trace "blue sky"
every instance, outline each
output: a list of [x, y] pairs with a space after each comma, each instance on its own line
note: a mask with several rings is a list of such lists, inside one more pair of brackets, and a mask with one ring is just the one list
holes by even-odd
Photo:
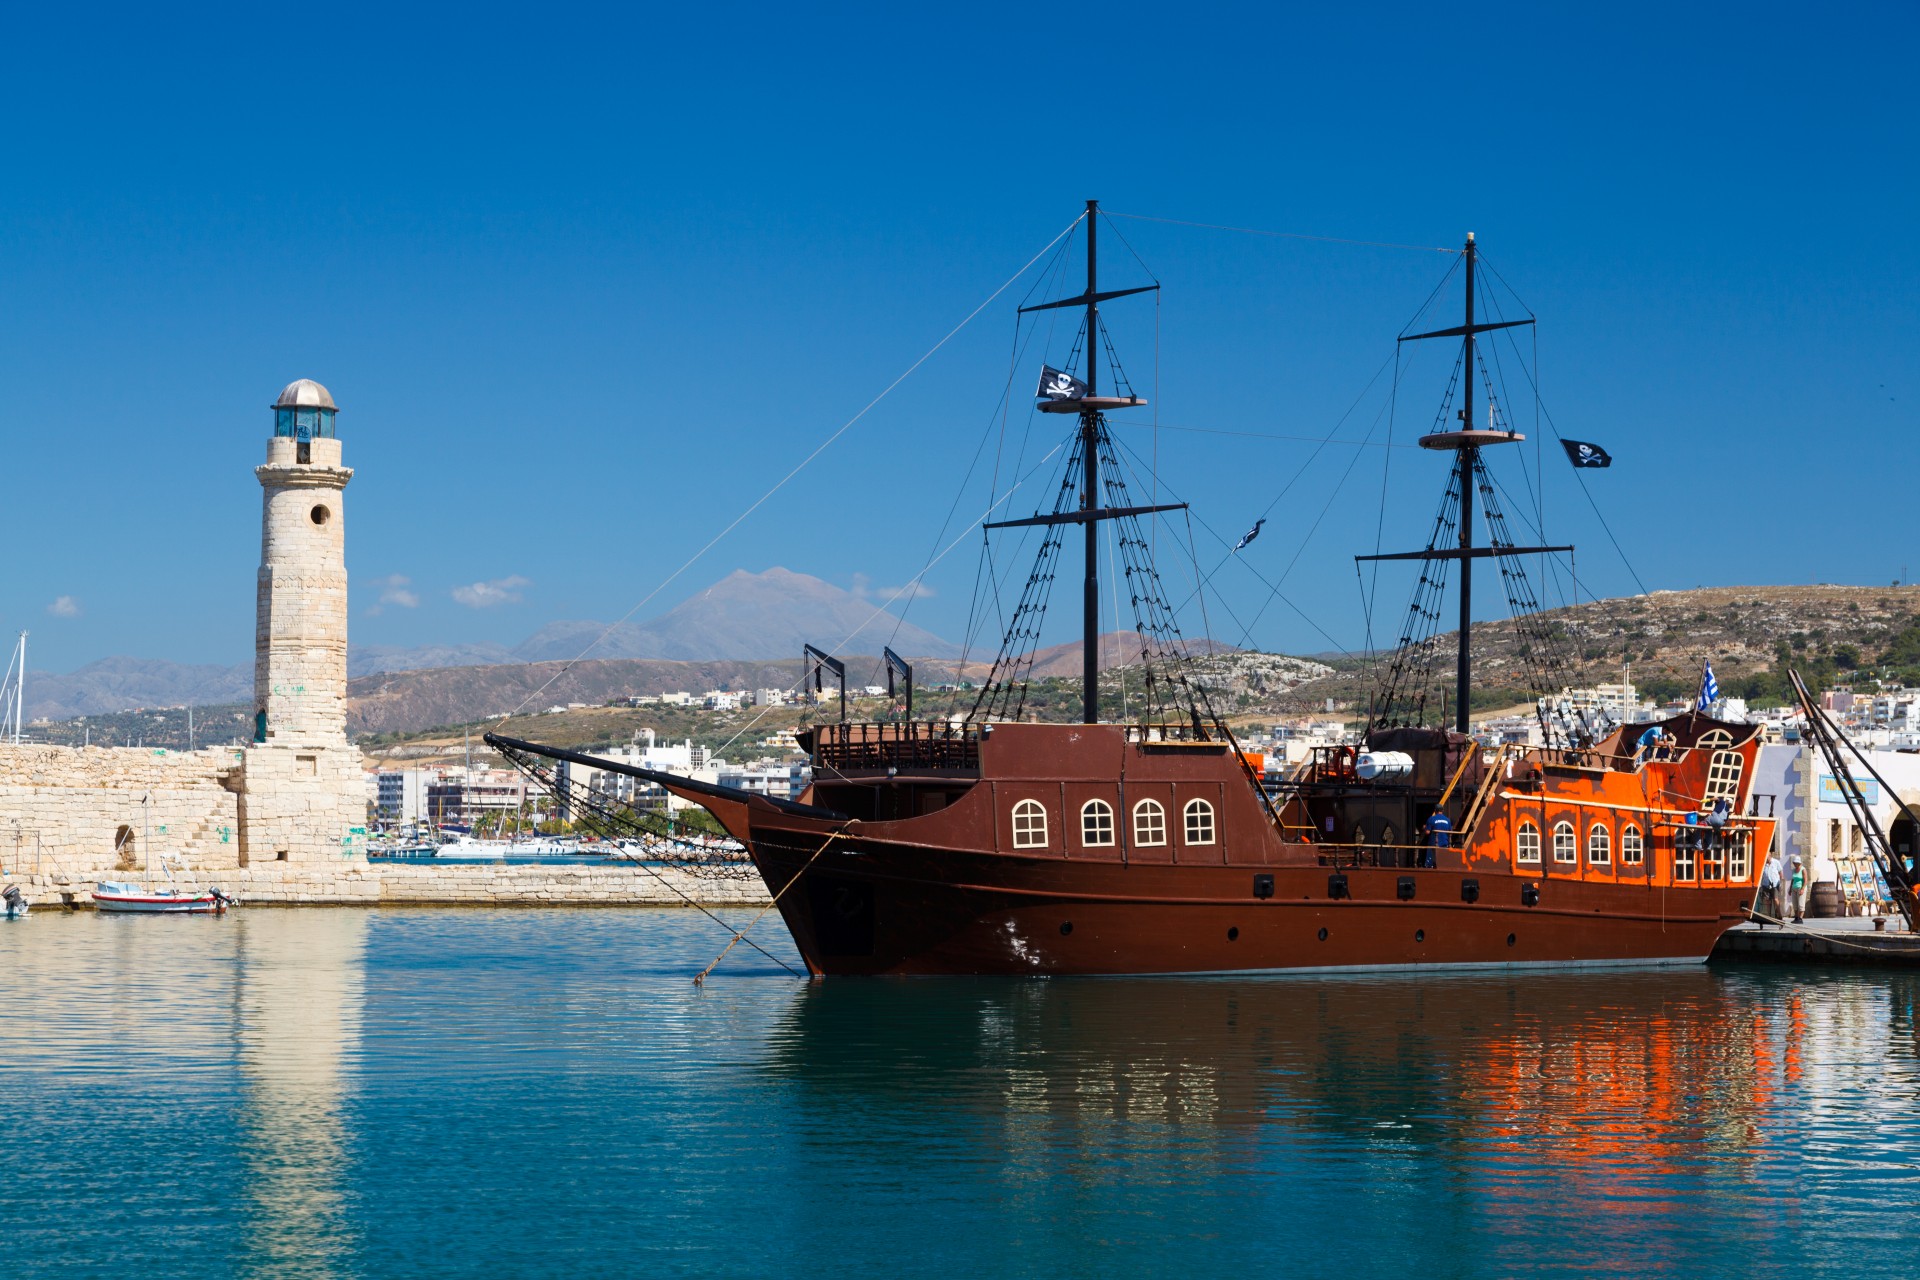
[[[1617, 465], [1588, 479], [1647, 587], [1920, 577], [1909, 509], [1916, 466], [1916, 10], [1893, 6], [1621, 8], [1575, 17], [1544, 7], [1313, 9], [1106, 5], [1086, 32], [1083, 7], [537, 9], [237, 8], [222, 13], [14, 7], [2, 40], [0, 422], [7, 442], [0, 627], [32, 629], [36, 666], [62, 671], [108, 654], [233, 663], [250, 654], [259, 500], [254, 478], [280, 385], [310, 375], [342, 403], [356, 642], [517, 641], [550, 619], [619, 617], [846, 421], [1098, 197], [1112, 212], [1425, 246], [1456, 246], [1467, 229], [1538, 317], [1542, 388], [1561, 431], [1611, 448]], [[1108, 310], [1124, 361], [1167, 425], [1317, 439], [1331, 434], [1450, 262], [1444, 255], [1118, 221], [1165, 291]], [[1015, 303], [1024, 278], [637, 616], [651, 615], [732, 569], [782, 565], [847, 586], [906, 582], [923, 566], [1006, 385]], [[1351, 555], [1373, 549], [1384, 449], [1291, 441], [1161, 430], [1162, 474], [1205, 523], [1232, 538], [1297, 477], [1258, 542], [1216, 578], [1215, 634], [1234, 640], [1298, 552], [1284, 589], [1318, 624], [1275, 604], [1248, 640], [1301, 652], [1363, 635]], [[1579, 542], [1583, 590], [1621, 594], [1635, 585], [1562, 465], [1547, 459], [1549, 536]], [[1421, 544], [1442, 477], [1434, 456], [1396, 449], [1382, 537], [1389, 547]], [[965, 629], [978, 549], [967, 541], [931, 572], [912, 619], [957, 640]], [[1392, 421], [1402, 444], [1433, 418], [1452, 352], [1424, 352], [1405, 372]], [[1357, 441], [1374, 425], [1382, 383], [1336, 434]], [[960, 494], [958, 532], [987, 502], [979, 472]], [[1114, 283], [1145, 279], [1108, 235]], [[1411, 583], [1382, 583], [1381, 610], [1396, 614]], [[1152, 452], [1151, 430], [1116, 425], [1131, 446]], [[1042, 351], [1033, 346], [1014, 380], [1024, 391]], [[1200, 534], [1202, 573], [1223, 549]]]

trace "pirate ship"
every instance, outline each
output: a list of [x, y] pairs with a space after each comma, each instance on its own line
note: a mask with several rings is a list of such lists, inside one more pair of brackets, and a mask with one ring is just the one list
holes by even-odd
[[[987, 526], [1039, 535], [1035, 564], [994, 659], [966, 713], [919, 722], [820, 724], [802, 737], [815, 780], [797, 800], [780, 800], [495, 735], [487, 741], [524, 766], [568, 761], [631, 774], [706, 808], [747, 850], [812, 974], [1133, 974], [1697, 962], [1747, 909], [1774, 824], [1751, 789], [1759, 730], [1692, 713], [1665, 722], [1670, 744], [1650, 757], [1625, 730], [1552, 698], [1554, 636], [1541, 617], [1520, 558], [1570, 549], [1515, 544], [1482, 455], [1521, 440], [1487, 401], [1476, 417], [1480, 334], [1532, 321], [1475, 319], [1477, 245], [1469, 236], [1456, 264], [1466, 272], [1465, 322], [1401, 341], [1459, 339], [1460, 355], [1435, 428], [1419, 444], [1450, 459], [1447, 485], [1425, 549], [1363, 559], [1418, 563], [1407, 626], [1373, 696], [1366, 730], [1352, 745], [1324, 748], [1286, 778], [1267, 781], [1210, 703], [1154, 564], [1144, 519], [1183, 505], [1133, 503], [1106, 419], [1145, 403], [1124, 380], [1101, 320], [1101, 304], [1159, 286], [1101, 290], [1096, 246], [1101, 211], [1090, 201], [1084, 214], [1085, 289], [1021, 311], [1080, 311], [1080, 332], [1065, 370], [1047, 369], [1035, 407], [1075, 422], [1052, 510]], [[1499, 570], [1538, 689], [1543, 745], [1487, 749], [1470, 738], [1474, 566], [1488, 560]], [[1070, 533], [1083, 541], [1081, 721], [1043, 724], [1024, 719], [1041, 619]], [[1099, 680], [1099, 530], [1113, 526], [1147, 689], [1138, 714], [1103, 722]], [[1442, 672], [1441, 602], [1457, 565], [1451, 723]], [[1106, 352], [1113, 386], [1101, 388], [1097, 355]]]

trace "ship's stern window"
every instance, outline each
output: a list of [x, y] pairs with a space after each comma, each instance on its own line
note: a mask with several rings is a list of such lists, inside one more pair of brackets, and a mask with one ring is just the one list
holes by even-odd
[[1588, 861], [1591, 866], [1602, 867], [1611, 866], [1611, 833], [1604, 824], [1595, 823], [1590, 827], [1588, 849]]
[[1516, 863], [1536, 865], [1541, 862], [1541, 836], [1539, 828], [1533, 823], [1528, 821], [1521, 824], [1516, 834], [1515, 855]]
[[1695, 851], [1692, 840], [1692, 830], [1684, 827], [1676, 830], [1675, 837], [1673, 861], [1673, 881], [1689, 881], [1695, 880]]
[[1214, 808], [1208, 801], [1196, 799], [1187, 803], [1184, 809], [1185, 838], [1188, 845], [1212, 845], [1215, 841], [1215, 819]]
[[1135, 845], [1144, 847], [1164, 846], [1167, 840], [1165, 808], [1159, 801], [1149, 799], [1137, 802], [1133, 814], [1133, 831]]
[[1112, 846], [1115, 841], [1114, 809], [1105, 800], [1095, 799], [1085, 803], [1081, 809], [1082, 832], [1082, 844], [1091, 847]]
[[1635, 866], [1643, 864], [1644, 858], [1644, 841], [1640, 829], [1634, 825], [1628, 825], [1622, 833], [1621, 846], [1621, 860], [1623, 864]]
[[1727, 874], [1729, 881], [1744, 882], [1750, 877], [1752, 868], [1751, 849], [1751, 834], [1744, 830], [1727, 832]]
[[1577, 864], [1577, 838], [1573, 825], [1565, 820], [1555, 824], [1553, 831], [1553, 850], [1556, 864]]
[[1726, 799], [1730, 808], [1737, 807], [1739, 787], [1745, 760], [1738, 750], [1722, 749], [1714, 752], [1711, 758], [1707, 780], [1700, 806], [1701, 813], [1711, 811], [1717, 799]]
[[1027, 848], [1045, 848], [1048, 843], [1047, 818], [1046, 810], [1039, 802], [1028, 799], [1017, 802], [1012, 811], [1012, 828], [1013, 844], [1016, 849]]

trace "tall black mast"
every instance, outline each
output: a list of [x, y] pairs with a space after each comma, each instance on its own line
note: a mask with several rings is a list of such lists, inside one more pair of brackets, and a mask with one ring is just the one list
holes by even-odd
[[1460, 577], [1454, 715], [1454, 727], [1462, 734], [1469, 732], [1471, 680], [1472, 565], [1475, 558], [1571, 551], [1571, 547], [1516, 547], [1497, 544], [1477, 549], [1473, 544], [1474, 495], [1483, 474], [1479, 450], [1487, 444], [1516, 442], [1524, 438], [1515, 432], [1476, 428], [1474, 418], [1474, 387], [1477, 374], [1475, 339], [1478, 333], [1534, 323], [1532, 318], [1486, 324], [1475, 322], [1477, 245], [1471, 231], [1465, 240], [1465, 320], [1462, 326], [1400, 337], [1400, 342], [1457, 336], [1463, 339], [1462, 362], [1463, 398], [1458, 430], [1429, 434], [1418, 441], [1423, 448], [1455, 451], [1454, 483], [1458, 488], [1460, 506], [1456, 548], [1442, 548], [1432, 544], [1422, 551], [1355, 557], [1360, 561], [1389, 560], [1460, 560]]
[[[1456, 461], [1461, 498], [1458, 544], [1461, 551], [1457, 664], [1456, 669], [1456, 729], [1463, 734], [1469, 731], [1471, 674], [1472, 535], [1475, 473], [1478, 467], [1478, 445], [1468, 443], [1459, 448]], [[1474, 429], [1475, 337], [1475, 272], [1476, 250], [1474, 234], [1468, 232], [1465, 245], [1465, 320], [1463, 336], [1463, 385], [1462, 434], [1470, 436]]]
[[1099, 593], [1098, 562], [1098, 521], [1185, 508], [1184, 503], [1102, 508], [1099, 496], [1099, 458], [1105, 434], [1104, 412], [1144, 404], [1138, 396], [1097, 394], [1097, 360], [1102, 340], [1098, 309], [1099, 302], [1159, 289], [1158, 284], [1099, 292], [1097, 276], [1097, 250], [1098, 200], [1086, 201], [1087, 266], [1084, 294], [1021, 308], [1021, 313], [1084, 306], [1084, 348], [1087, 360], [1084, 392], [1062, 398], [1045, 399], [1038, 407], [1045, 412], [1078, 414], [1082, 471], [1078, 510], [986, 524], [987, 529], [1026, 526], [1051, 526], [1077, 523], [1084, 526], [1085, 575], [1083, 585], [1083, 722], [1096, 724], [1099, 718], [1098, 659]]
[[[1081, 510], [1090, 513], [1098, 507], [1098, 440], [1100, 428], [1100, 410], [1093, 404], [1097, 391], [1098, 296], [1097, 291], [1097, 245], [1098, 203], [1088, 199], [1086, 209], [1087, 235], [1086, 319], [1087, 397], [1079, 412], [1083, 462]], [[1089, 517], [1084, 524], [1085, 570], [1083, 586], [1083, 723], [1098, 723], [1098, 520]]]

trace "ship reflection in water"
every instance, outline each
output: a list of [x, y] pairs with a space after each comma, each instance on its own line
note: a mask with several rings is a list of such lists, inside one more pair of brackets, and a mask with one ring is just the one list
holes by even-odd
[[[1305, 1264], [1408, 1274], [1567, 1271], [1770, 1272], [1784, 1257], [1827, 1258], [1840, 1240], [1890, 1245], [1920, 1200], [1920, 1073], [1915, 1066], [1914, 979], [1709, 969], [1433, 979], [1123, 980], [816, 984], [796, 994], [767, 1067], [805, 1099], [818, 1127], [884, 1135], [962, 1129], [974, 1134], [965, 1159], [993, 1176], [1043, 1233], [1062, 1217], [1110, 1220], [1101, 1232], [1172, 1266], [1183, 1239], [1224, 1264], [1257, 1265], [1256, 1253], [1276, 1251]], [[885, 1176], [917, 1177], [903, 1147], [874, 1143]]]
[[219, 920], [37, 915], [0, 935], [15, 999], [0, 1027], [0, 1107], [14, 1121], [0, 1153], [0, 1226], [7, 1275], [123, 1274], [316, 1276], [749, 1274], [1214, 1275], [1815, 1274], [1837, 1268], [1904, 1275], [1920, 1176], [1914, 977], [1742, 968], [1413, 978], [796, 981], [769, 965], [727, 967], [698, 990], [688, 980], [718, 949], [711, 923], [690, 912], [247, 911]]

